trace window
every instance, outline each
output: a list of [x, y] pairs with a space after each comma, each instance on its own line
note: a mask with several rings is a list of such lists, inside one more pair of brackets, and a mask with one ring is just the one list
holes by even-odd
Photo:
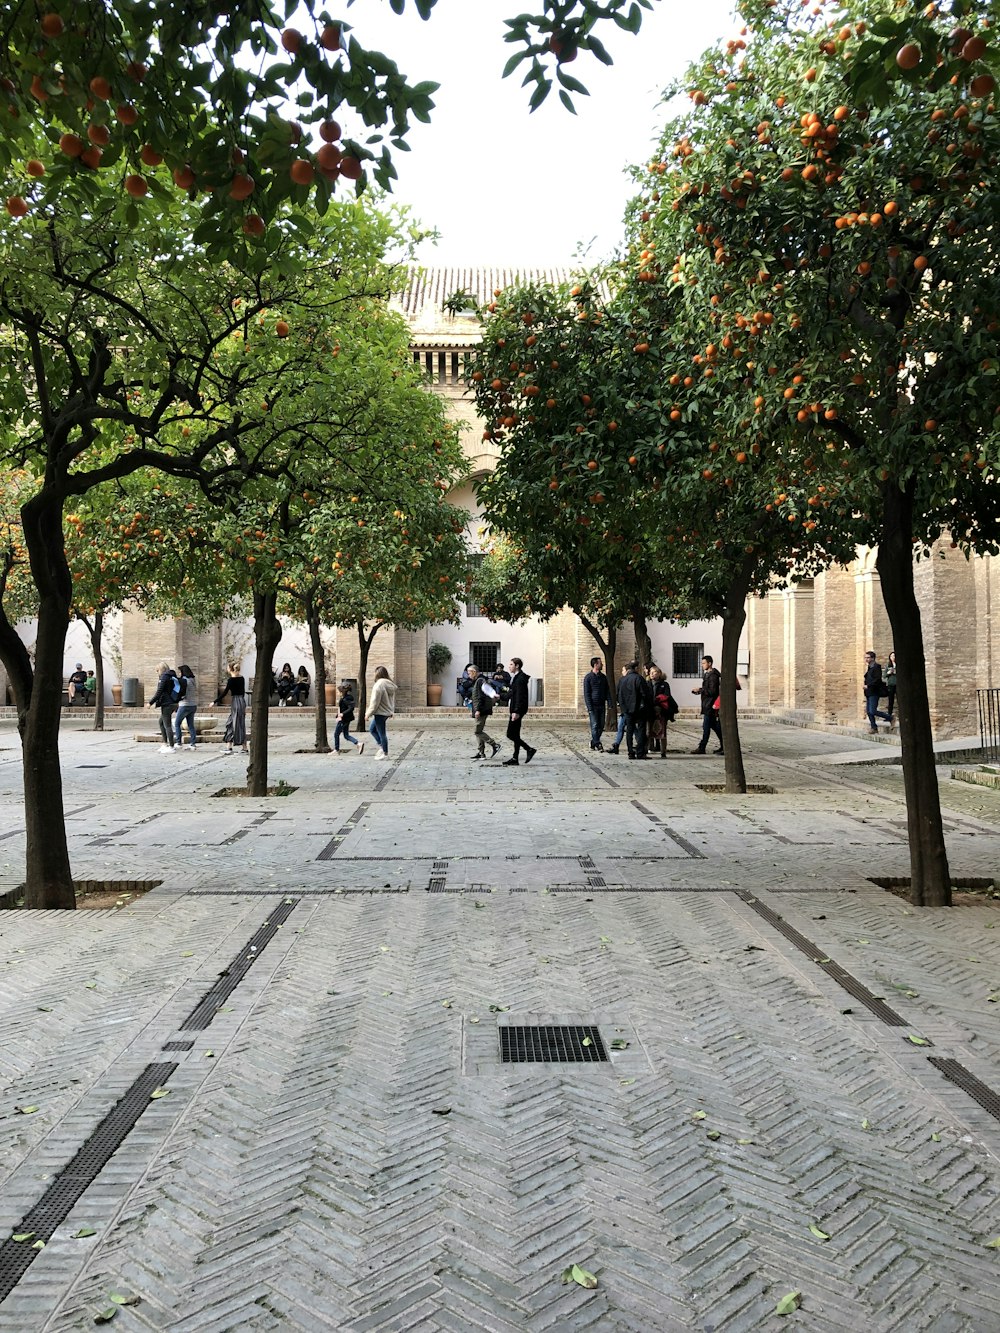
[[704, 647], [702, 643], [692, 644], [677, 643], [673, 645], [673, 676], [695, 678], [702, 675], [701, 661], [704, 655]]
[[497, 642], [470, 642], [468, 661], [475, 665], [479, 671], [492, 674], [498, 662], [502, 661], [500, 653], [501, 644]]

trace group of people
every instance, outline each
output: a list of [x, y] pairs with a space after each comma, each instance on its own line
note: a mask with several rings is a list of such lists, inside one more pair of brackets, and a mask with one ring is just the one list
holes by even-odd
[[[865, 671], [863, 681], [863, 690], [867, 720], [871, 734], [878, 734], [877, 720], [881, 719], [889, 723], [891, 728], [894, 724], [893, 714], [896, 698], [896, 655], [894, 651], [889, 652], [884, 673], [874, 651], [869, 650], [865, 655]], [[887, 701], [887, 709], [884, 711], [877, 706], [884, 697]]]
[[499, 664], [491, 679], [487, 679], [472, 663], [465, 669], [472, 683], [469, 704], [475, 723], [474, 733], [478, 749], [471, 757], [474, 761], [486, 758], [486, 745], [491, 746], [490, 759], [494, 758], [502, 747], [486, 730], [486, 724], [497, 706], [501, 706], [506, 702], [508, 709], [508, 723], [505, 736], [513, 743], [513, 754], [503, 762], [503, 766], [518, 766], [522, 750], [525, 764], [530, 763], [538, 750], [521, 737], [521, 727], [529, 707], [528, 674], [524, 672], [521, 658], [512, 657], [507, 672]]
[[[677, 707], [664, 673], [654, 664], [641, 669], [637, 660], [630, 660], [622, 669], [615, 696], [618, 709], [618, 727], [615, 739], [607, 753], [618, 755], [624, 739], [629, 760], [649, 759], [651, 751], [665, 757], [667, 749], [667, 727], [676, 715]], [[603, 660], [594, 656], [590, 662], [590, 669], [583, 679], [583, 696], [589, 722], [591, 751], [605, 752], [601, 739], [605, 726], [608, 706], [611, 700], [611, 685], [604, 672]]]
[[476, 678], [480, 680], [481, 686], [489, 683], [502, 703], [507, 702], [511, 680], [511, 676], [501, 663], [497, 663], [491, 675], [487, 677], [474, 663], [468, 663], [457, 683], [459, 702], [473, 712], [472, 700]]
[[274, 680], [272, 692], [277, 694], [280, 707], [286, 707], [290, 703], [294, 706], [303, 706], [308, 700], [311, 684], [310, 676], [304, 665], [300, 665], [294, 674], [290, 663], [286, 662]]
[[96, 691], [96, 677], [93, 670], [85, 670], [80, 662], [76, 662], [74, 671], [68, 676], [67, 693], [67, 703], [69, 707], [74, 706], [75, 700], [81, 699], [85, 705], [90, 703]]
[[[198, 747], [195, 715], [198, 705], [198, 689], [195, 674], [189, 664], [182, 664], [176, 671], [165, 661], [158, 665], [158, 683], [149, 705], [159, 710], [159, 726], [162, 740], [161, 753], [179, 750], [183, 743], [183, 728], [187, 724], [189, 749]], [[227, 754], [232, 754], [236, 746], [244, 753], [248, 752], [246, 724], [246, 684], [238, 663], [230, 663], [225, 685], [213, 701], [218, 705], [230, 697], [230, 712], [223, 735]]]
[[[384, 664], [375, 668], [372, 690], [368, 700], [365, 716], [368, 731], [376, 747], [375, 760], [384, 760], [388, 758], [388, 722], [395, 712], [397, 688]], [[356, 702], [350, 682], [342, 682], [338, 689], [338, 716], [334, 731], [333, 754], [340, 755], [342, 740], [354, 746], [359, 756], [365, 752], [366, 740], [351, 735], [350, 728], [356, 717]]]

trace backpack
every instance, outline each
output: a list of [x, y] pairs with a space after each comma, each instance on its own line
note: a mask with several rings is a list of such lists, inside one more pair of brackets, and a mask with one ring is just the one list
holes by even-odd
[[183, 680], [175, 674], [171, 678], [171, 697], [175, 702], [180, 700], [186, 691], [186, 680]]

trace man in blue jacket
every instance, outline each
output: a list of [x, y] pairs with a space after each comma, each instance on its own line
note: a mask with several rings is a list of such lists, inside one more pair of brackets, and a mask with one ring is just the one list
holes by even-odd
[[583, 679], [583, 695], [590, 725], [590, 749], [603, 752], [601, 737], [604, 727], [607, 708], [610, 697], [610, 686], [604, 673], [602, 660], [597, 656], [590, 659], [590, 670]]

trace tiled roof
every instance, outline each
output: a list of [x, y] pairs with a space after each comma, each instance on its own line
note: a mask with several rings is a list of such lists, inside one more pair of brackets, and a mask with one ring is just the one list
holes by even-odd
[[456, 320], [443, 311], [443, 304], [448, 297], [459, 291], [469, 292], [481, 306], [493, 299], [495, 290], [518, 284], [533, 282], [559, 283], [569, 281], [573, 274], [570, 268], [438, 268], [412, 267], [407, 270], [405, 285], [398, 299], [403, 313], [411, 323], [419, 325], [429, 318], [435, 324], [447, 321], [453, 328]]

